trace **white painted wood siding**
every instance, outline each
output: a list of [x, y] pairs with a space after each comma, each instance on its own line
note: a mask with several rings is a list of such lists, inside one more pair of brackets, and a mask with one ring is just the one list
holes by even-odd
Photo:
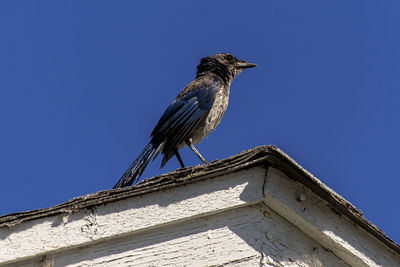
[[301, 184], [290, 179], [278, 170], [270, 168], [267, 176], [264, 168], [257, 167], [226, 175], [110, 203], [63, 216], [52, 216], [22, 223], [10, 228], [0, 227], [0, 266], [214, 266], [379, 266], [400, 266], [400, 256], [354, 224], [347, 218], [334, 212], [327, 203], [308, 190]]

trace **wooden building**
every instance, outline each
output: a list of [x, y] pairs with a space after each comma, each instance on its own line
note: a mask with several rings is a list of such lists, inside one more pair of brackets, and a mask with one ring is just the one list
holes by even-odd
[[363, 213], [300, 166], [275, 146], [263, 146], [246, 151], [226, 159], [199, 166], [182, 169], [146, 180], [135, 187], [104, 191], [75, 198], [65, 203], [49, 208], [0, 216], [0, 266], [200, 266], [400, 266], [400, 247], [379, 229], [363, 217]]

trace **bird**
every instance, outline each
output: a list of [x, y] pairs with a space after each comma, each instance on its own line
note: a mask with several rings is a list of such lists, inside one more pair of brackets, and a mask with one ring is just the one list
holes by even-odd
[[237, 58], [229, 53], [219, 53], [202, 58], [197, 67], [197, 71], [195, 79], [187, 85], [165, 111], [151, 133], [150, 141], [131, 165], [115, 185], [114, 188], [118, 188], [136, 185], [148, 164], [153, 160], [161, 153], [163, 156], [160, 168], [163, 168], [167, 162], [175, 155], [182, 168], [186, 167], [178, 151], [187, 145], [199, 158], [204, 164], [208, 163], [205, 159], [193, 145], [200, 142], [214, 130], [220, 122], [227, 108], [228, 104], [231, 83], [235, 76], [241, 73], [244, 69], [256, 67], [258, 65]]

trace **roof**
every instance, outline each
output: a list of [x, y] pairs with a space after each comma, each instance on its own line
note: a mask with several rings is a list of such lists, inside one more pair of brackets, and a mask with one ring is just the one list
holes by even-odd
[[112, 202], [170, 188], [235, 172], [257, 166], [274, 167], [280, 170], [293, 180], [298, 181], [314, 193], [329, 203], [336, 212], [345, 216], [360, 227], [382, 242], [398, 254], [400, 254], [400, 246], [392, 240], [381, 230], [365, 218], [362, 212], [307, 171], [298, 164], [286, 154], [278, 148], [274, 146], [260, 146], [245, 151], [225, 159], [221, 160], [216, 160], [208, 164], [192, 167], [183, 168], [175, 171], [148, 179], [133, 187], [121, 188], [102, 191], [74, 198], [66, 202], [53, 207], [25, 212], [14, 213], [0, 216], [0, 227], [11, 227], [24, 222], [55, 215], [73, 213], [77, 211]]

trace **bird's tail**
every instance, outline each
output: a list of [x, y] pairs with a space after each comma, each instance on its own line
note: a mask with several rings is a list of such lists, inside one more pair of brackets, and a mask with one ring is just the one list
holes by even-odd
[[159, 147], [154, 147], [153, 143], [150, 142], [143, 150], [139, 156], [137, 158], [131, 165], [117, 183], [113, 188], [117, 188], [126, 187], [137, 183], [144, 171], [150, 161], [154, 159], [154, 158], [158, 153], [161, 147], [161, 145], [157, 146]]

